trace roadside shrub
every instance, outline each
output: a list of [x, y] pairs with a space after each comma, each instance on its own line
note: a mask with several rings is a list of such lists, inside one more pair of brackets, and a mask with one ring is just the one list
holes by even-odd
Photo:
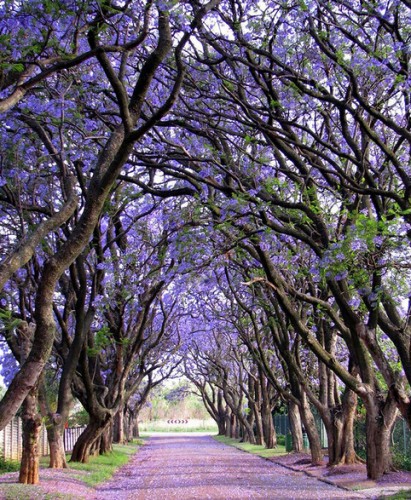
[[1, 454], [0, 457], [0, 474], [6, 473], [9, 472], [14, 472], [19, 470], [20, 466], [19, 462], [14, 460], [6, 460]]
[[285, 446], [285, 436], [281, 434], [278, 434], [277, 437], [277, 444], [280, 445], [281, 445]]

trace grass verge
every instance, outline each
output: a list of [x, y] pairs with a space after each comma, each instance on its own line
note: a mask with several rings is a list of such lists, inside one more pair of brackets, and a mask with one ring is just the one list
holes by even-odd
[[386, 496], [382, 496], [377, 500], [409, 500], [411, 497], [411, 490], [403, 490], [393, 495]]
[[[93, 487], [111, 478], [118, 468], [126, 464], [144, 442], [144, 440], [137, 440], [132, 443], [125, 445], [113, 444], [113, 452], [109, 454], [94, 457], [90, 457], [89, 463], [85, 464], [79, 463], [69, 463], [69, 475], [77, 481], [81, 481], [88, 486]], [[6, 500], [26, 500], [29, 498], [41, 498], [44, 500], [54, 500], [58, 499], [71, 500], [77, 499], [78, 497], [66, 492], [47, 494], [41, 489], [41, 480], [39, 485], [25, 485], [17, 483], [6, 483], [0, 484], [0, 498]], [[48, 467], [49, 460], [47, 456], [40, 459], [40, 467], [43, 469]], [[7, 466], [8, 470], [0, 469], [0, 473], [12, 472], [17, 469], [11, 469], [8, 461]], [[16, 461], [12, 466], [19, 465]], [[71, 455], [67, 455], [68, 460]]]
[[20, 467], [20, 463], [18, 461], [14, 460], [7, 460], [3, 458], [0, 454], [0, 475], [5, 473], [18, 471]]
[[124, 465], [129, 461], [131, 457], [143, 443], [143, 440], [138, 440], [133, 443], [124, 445], [116, 444], [113, 445], [113, 452], [109, 454], [90, 457], [89, 462], [85, 464], [76, 462], [70, 462], [69, 467], [74, 470], [82, 471], [86, 471], [87, 475], [80, 476], [77, 478], [89, 486], [93, 487], [111, 478], [118, 468]]
[[214, 439], [224, 444], [228, 445], [233, 446], [246, 452], [254, 454], [264, 458], [270, 458], [286, 454], [285, 446], [281, 445], [277, 445], [277, 447], [273, 449], [268, 449], [261, 445], [255, 445], [248, 443], [241, 442], [237, 439], [230, 438], [223, 436], [213, 436]]

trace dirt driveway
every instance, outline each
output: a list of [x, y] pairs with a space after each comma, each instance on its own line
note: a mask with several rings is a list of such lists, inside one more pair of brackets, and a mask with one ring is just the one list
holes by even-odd
[[203, 500], [208, 499], [253, 499], [258, 498], [273, 499], [351, 499], [368, 498], [363, 494], [347, 491], [320, 481], [301, 472], [296, 472], [258, 457], [217, 442], [209, 436], [172, 436], [152, 437], [133, 459], [116, 474], [113, 479], [97, 488], [96, 500], [153, 499]]

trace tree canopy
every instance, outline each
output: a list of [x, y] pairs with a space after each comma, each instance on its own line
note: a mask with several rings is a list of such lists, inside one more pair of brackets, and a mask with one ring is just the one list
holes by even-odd
[[0, 403], [0, 428], [4, 427], [30, 393], [40, 391], [45, 369], [55, 372], [59, 382], [56, 420], [46, 403], [42, 407], [61, 434], [73, 394], [90, 414], [90, 424], [73, 455], [82, 461], [101, 440], [119, 414], [138, 412], [152, 387], [178, 369], [191, 379], [222, 433], [239, 425], [248, 439], [276, 446], [270, 414], [278, 405], [288, 405], [296, 447], [301, 436], [300, 418], [309, 437], [313, 462], [321, 460], [321, 447], [313, 416], [314, 407], [327, 430], [330, 461], [356, 460], [351, 429], [360, 403], [366, 411], [368, 477], [377, 478], [391, 467], [388, 436], [398, 413], [411, 425], [411, 328], [410, 324], [411, 152], [411, 3], [407, 0], [335, 0], [255, 1], [249, 0], [171, 1], [0, 1], [0, 110], [2, 121], [0, 149], [1, 299], [2, 351], [2, 372], [10, 386]]

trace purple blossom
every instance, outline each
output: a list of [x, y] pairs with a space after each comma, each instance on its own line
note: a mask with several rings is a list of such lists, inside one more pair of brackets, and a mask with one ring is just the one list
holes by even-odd
[[344, 270], [344, 271], [337, 273], [334, 278], [336, 279], [334, 280], [340, 281], [344, 279], [348, 276], [348, 271]]
[[355, 308], [358, 308], [360, 306], [361, 302], [361, 300], [359, 298], [355, 297], [353, 298], [351, 298], [348, 302], [349, 305]]

